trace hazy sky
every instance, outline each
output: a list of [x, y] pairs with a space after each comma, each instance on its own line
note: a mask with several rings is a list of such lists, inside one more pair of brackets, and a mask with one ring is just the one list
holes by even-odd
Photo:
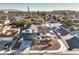
[[75, 10], [79, 11], [79, 3], [50, 3], [52, 4], [48, 3], [49, 4], [45, 3], [34, 3], [36, 4], [32, 3], [0, 3], [0, 9], [12, 9], [25, 10], [27, 11], [27, 6], [29, 6], [30, 10], [34, 11], [38, 10], [41, 11], [45, 10], [46, 11], [59, 10]]

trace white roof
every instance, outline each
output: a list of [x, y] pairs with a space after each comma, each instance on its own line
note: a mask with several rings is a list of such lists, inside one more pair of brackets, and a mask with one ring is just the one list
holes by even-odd
[[50, 27], [50, 26], [47, 22], [46, 24], [42, 24], [42, 26], [45, 26]]
[[53, 30], [50, 30], [51, 33], [53, 33]]
[[33, 29], [31, 28], [27, 29], [26, 29], [21, 32], [25, 33], [23, 32], [28, 33], [32, 33], [33, 31]]
[[50, 26], [55, 27], [61, 26], [63, 24], [57, 23], [52, 23], [54, 24], [50, 24]]
[[13, 37], [0, 37], [0, 41], [12, 41], [13, 39]]
[[49, 33], [47, 33], [46, 36], [53, 36]]

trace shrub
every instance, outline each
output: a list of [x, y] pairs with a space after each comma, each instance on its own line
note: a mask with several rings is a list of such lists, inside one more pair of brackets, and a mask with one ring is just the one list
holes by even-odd
[[32, 39], [32, 45], [35, 45], [36, 43], [36, 41], [33, 37]]

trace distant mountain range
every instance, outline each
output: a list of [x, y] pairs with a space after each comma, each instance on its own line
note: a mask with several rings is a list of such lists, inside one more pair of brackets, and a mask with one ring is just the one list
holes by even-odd
[[10, 9], [0, 9], [0, 12], [7, 11], [12, 11], [13, 12], [20, 11], [22, 10]]

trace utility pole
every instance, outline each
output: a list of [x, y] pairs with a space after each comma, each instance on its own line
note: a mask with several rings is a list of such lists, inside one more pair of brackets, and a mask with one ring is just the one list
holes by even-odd
[[27, 15], [29, 16], [30, 15], [29, 6], [27, 6]]
[[29, 10], [29, 6], [27, 6], [27, 8], [28, 14], [30, 11]]

